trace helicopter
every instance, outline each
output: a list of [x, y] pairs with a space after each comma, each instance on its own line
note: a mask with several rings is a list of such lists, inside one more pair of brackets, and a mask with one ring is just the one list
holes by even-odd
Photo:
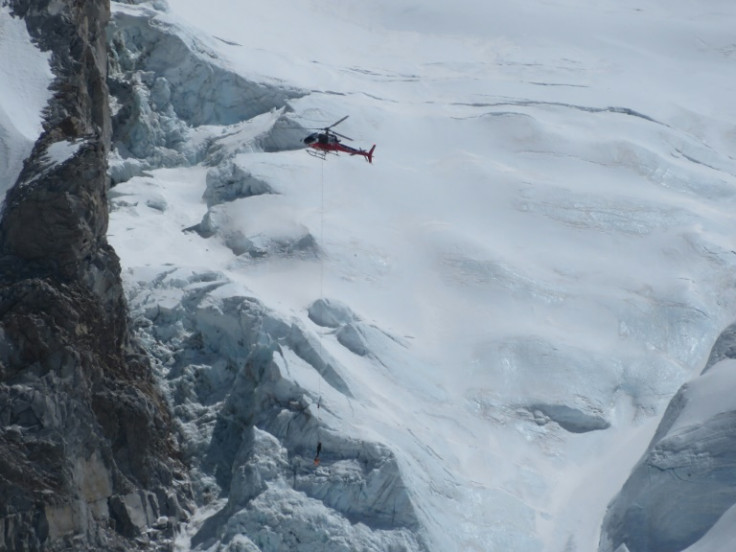
[[347, 119], [350, 115], [347, 115], [336, 122], [313, 133], [306, 137], [303, 141], [310, 149], [306, 150], [312, 155], [325, 160], [327, 153], [336, 153], [340, 152], [347, 153], [351, 155], [361, 155], [370, 163], [372, 163], [373, 153], [376, 147], [375, 143], [368, 151], [348, 146], [340, 142], [340, 138], [351, 141], [352, 139], [342, 134], [333, 131], [332, 128], [338, 125]]

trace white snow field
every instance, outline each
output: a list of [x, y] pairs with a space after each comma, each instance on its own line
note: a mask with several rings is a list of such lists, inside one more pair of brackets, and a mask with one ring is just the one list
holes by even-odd
[[[597, 549], [605, 510], [643, 455], [669, 401], [681, 385], [701, 372], [715, 340], [736, 314], [736, 102], [736, 5], [726, 1], [618, 0], [440, 1], [171, 0], [114, 5], [112, 94], [133, 100], [137, 116], [116, 131], [110, 239], [122, 261], [128, 294], [140, 337], [157, 359], [159, 375], [185, 433], [201, 508], [176, 542], [180, 550], [380, 550], [586, 552]], [[365, 149], [377, 143], [373, 164], [345, 155], [314, 159], [299, 146], [304, 135], [350, 115], [337, 129]], [[736, 407], [735, 395], [718, 388], [723, 365], [692, 389], [693, 400], [706, 401], [714, 389], [720, 401], [682, 413], [678, 425]], [[721, 549], [734, 533], [725, 517], [690, 552]], [[311, 463], [318, 439], [324, 444], [321, 465]]]
[[4, 197], [5, 193], [15, 182], [22, 168], [24, 159], [29, 156], [33, 146], [42, 131], [42, 110], [46, 105], [51, 93], [48, 88], [53, 76], [49, 64], [49, 54], [40, 51], [32, 42], [23, 20], [12, 16], [10, 8], [0, 4], [0, 197]]

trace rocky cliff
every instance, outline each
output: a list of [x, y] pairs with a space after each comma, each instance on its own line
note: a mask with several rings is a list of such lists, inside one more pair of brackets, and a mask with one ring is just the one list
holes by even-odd
[[107, 159], [112, 131], [106, 80], [106, 27], [109, 16], [108, 0], [13, 0], [9, 2], [14, 16], [24, 18], [29, 32], [42, 50], [50, 51], [54, 75], [53, 96], [45, 112], [44, 130], [13, 188], [7, 194], [0, 223], [0, 498], [0, 550], [131, 549], [135, 539], [137, 548], [166, 548], [177, 520], [186, 516], [188, 489], [185, 467], [180, 462], [169, 413], [153, 382], [148, 361], [129, 337], [126, 308], [117, 256], [107, 242]]

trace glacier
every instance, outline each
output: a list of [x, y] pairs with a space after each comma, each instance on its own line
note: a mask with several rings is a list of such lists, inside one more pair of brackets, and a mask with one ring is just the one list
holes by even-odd
[[[674, 551], [718, 541], [719, 519], [734, 503], [727, 491], [708, 504], [713, 487], [730, 489], [728, 480], [709, 475], [719, 451], [702, 452], [699, 443], [728, 425], [729, 405], [711, 413], [681, 405], [708, 403], [710, 389], [733, 384], [725, 361], [696, 378], [735, 310], [733, 234], [736, 191], [731, 75], [733, 9], [728, 4], [535, 2], [510, 6], [497, 2], [375, 2], [367, 5], [277, 1], [245, 8], [226, 1], [171, 0], [114, 4], [110, 30], [110, 88], [114, 112], [110, 240], [120, 256], [135, 333], [155, 362], [157, 376], [178, 422], [200, 509], [175, 542], [180, 550], [443, 550], [586, 551], [648, 550], [655, 546]], [[342, 130], [360, 142], [379, 143], [374, 166], [346, 156], [317, 162], [300, 151], [302, 136], [349, 113]], [[676, 487], [690, 502], [690, 523], [665, 516], [656, 530], [632, 510], [646, 493], [656, 513], [681, 476], [680, 461], [709, 483], [695, 493]], [[312, 463], [317, 441], [323, 443], [322, 463]]]

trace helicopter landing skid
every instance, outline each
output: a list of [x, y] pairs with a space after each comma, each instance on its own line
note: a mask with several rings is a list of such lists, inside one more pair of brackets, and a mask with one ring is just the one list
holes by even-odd
[[321, 160], [325, 160], [327, 155], [327, 152], [319, 150], [315, 150], [310, 148], [305, 151], [311, 156], [321, 159]]

